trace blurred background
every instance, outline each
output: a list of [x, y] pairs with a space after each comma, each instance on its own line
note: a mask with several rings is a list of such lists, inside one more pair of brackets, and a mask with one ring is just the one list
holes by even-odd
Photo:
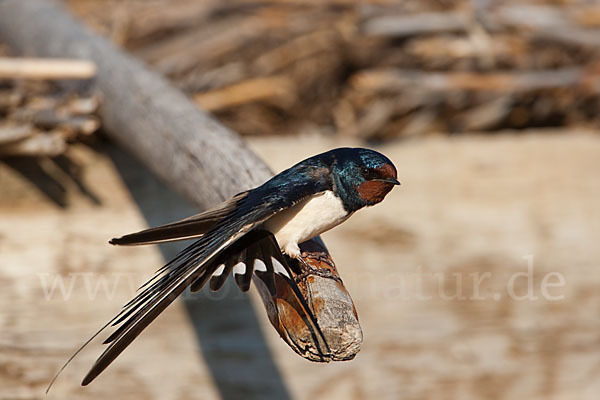
[[[70, 0], [63, 2], [76, 17], [158, 71], [196, 103], [239, 134], [277, 172], [312, 154], [346, 145], [376, 148], [395, 162], [401, 183], [379, 206], [358, 213], [347, 222], [323, 236], [357, 308], [364, 335], [362, 350], [352, 362], [313, 364], [294, 354], [271, 328], [255, 289], [243, 295], [231, 284], [223, 294], [202, 292], [199, 302], [186, 299], [171, 306], [94, 384], [82, 389], [77, 385], [101, 349], [93, 346], [73, 362], [49, 398], [188, 399], [515, 399], [596, 399], [600, 390], [600, 46], [600, 2], [561, 0], [550, 1], [352, 0], [312, 1]], [[62, 85], [51, 79], [14, 78], [2, 70], [4, 60], [17, 54], [0, 40], [0, 391], [0, 399], [39, 399], [53, 374], [81, 343], [115, 314], [144, 280], [177, 251], [177, 246], [116, 249], [105, 244], [111, 237], [190, 215], [196, 211], [103, 135], [99, 111], [104, 97], [92, 84]]]

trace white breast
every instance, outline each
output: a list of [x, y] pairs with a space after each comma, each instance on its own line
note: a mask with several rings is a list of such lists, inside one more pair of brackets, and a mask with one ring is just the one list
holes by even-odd
[[332, 191], [326, 191], [302, 201], [296, 205], [275, 215], [265, 222], [264, 227], [274, 234], [281, 249], [291, 257], [297, 257], [300, 253], [298, 244], [310, 239], [336, 226], [346, 220], [351, 214], [347, 213], [340, 199], [336, 197]]

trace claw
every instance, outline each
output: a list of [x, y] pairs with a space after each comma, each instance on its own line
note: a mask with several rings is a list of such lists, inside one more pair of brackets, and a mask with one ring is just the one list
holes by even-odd
[[306, 278], [310, 275], [314, 275], [336, 280], [338, 282], [342, 282], [340, 277], [332, 273], [331, 269], [325, 268], [315, 268], [306, 261], [304, 257], [317, 260], [319, 262], [324, 262], [329, 265], [335, 270], [335, 267], [329, 259], [324, 254], [318, 253], [319, 254], [311, 253], [303, 253], [302, 255], [297, 257], [300, 265], [301, 273], [295, 276], [295, 280], [297, 283]]
[[320, 263], [324, 263], [330, 266], [333, 271], [337, 270], [336, 269], [335, 265], [329, 256], [326, 252], [303, 252], [302, 255], [303, 258], [313, 259], [318, 261]]

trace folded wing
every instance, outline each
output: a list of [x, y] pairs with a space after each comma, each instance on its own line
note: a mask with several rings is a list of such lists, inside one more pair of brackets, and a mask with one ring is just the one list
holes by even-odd
[[185, 240], [198, 238], [210, 230], [218, 222], [224, 218], [236, 208], [239, 202], [247, 196], [248, 192], [243, 192], [238, 194], [231, 199], [222, 203], [214, 208], [185, 219], [164, 225], [147, 229], [120, 237], [111, 239], [109, 243], [116, 245], [136, 245], [153, 244], [171, 241]]
[[[278, 251], [279, 247], [270, 232], [261, 230], [262, 224], [273, 215], [296, 204], [309, 196], [317, 194], [329, 189], [328, 181], [311, 179], [307, 174], [303, 179], [293, 168], [304, 168], [299, 165], [283, 172], [279, 176], [290, 175], [294, 177], [293, 184], [280, 185], [281, 180], [271, 180], [257, 188], [240, 194], [217, 208], [183, 221], [158, 228], [154, 228], [113, 240], [114, 244], [142, 244], [198, 237], [198, 240], [179, 253], [175, 258], [157, 271], [156, 275], [142, 286], [137, 296], [124, 306], [120, 313], [106, 324], [78, 349], [59, 371], [48, 387], [47, 392], [60, 373], [79, 352], [109, 325], [119, 326], [104, 342], [109, 345], [99, 357], [83, 380], [82, 385], [87, 385], [109, 366], [124, 349], [170, 304], [189, 286], [194, 290], [198, 290], [213, 277], [212, 286], [216, 288], [222, 286], [222, 276], [227, 268], [235, 269], [234, 261], [244, 261], [253, 268], [245, 268], [244, 274], [234, 274], [236, 281], [244, 291], [248, 289], [256, 259], [264, 261], [266, 273], [272, 275], [267, 280], [269, 289], [274, 290], [272, 271], [277, 272], [272, 261], [276, 259], [288, 275], [292, 275], [285, 259]], [[308, 314], [313, 329], [324, 338], [313, 315], [293, 280], [287, 279]], [[222, 264], [223, 273], [215, 274]], [[187, 231], [177, 231], [182, 227], [186, 227]]]

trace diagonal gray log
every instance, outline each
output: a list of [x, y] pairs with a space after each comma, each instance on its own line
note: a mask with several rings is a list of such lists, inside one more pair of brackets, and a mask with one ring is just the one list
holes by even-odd
[[[31, 56], [66, 57], [87, 59], [95, 62], [98, 70], [95, 84], [104, 96], [101, 114], [104, 129], [111, 138], [137, 157], [169, 185], [201, 209], [213, 206], [236, 193], [262, 183], [272, 175], [268, 167], [251, 151], [243, 140], [192, 104], [183, 93], [172, 87], [164, 78], [148, 69], [140, 62], [117, 48], [106, 39], [92, 33], [75, 20], [62, 8], [46, 1], [34, 0], [0, 0], [0, 39], [22, 54]], [[304, 282], [303, 291], [311, 295], [309, 301], [330, 347], [330, 353], [319, 361], [351, 359], [359, 351], [362, 335], [351, 299], [344, 286], [330, 279], [315, 276], [310, 282]], [[279, 293], [272, 299], [261, 285], [257, 285], [274, 326], [291, 347], [306, 358], [313, 359], [319, 343], [311, 342], [311, 333], [292, 308], [280, 306], [288, 301]], [[297, 343], [304, 343], [305, 355], [297, 348]]]

